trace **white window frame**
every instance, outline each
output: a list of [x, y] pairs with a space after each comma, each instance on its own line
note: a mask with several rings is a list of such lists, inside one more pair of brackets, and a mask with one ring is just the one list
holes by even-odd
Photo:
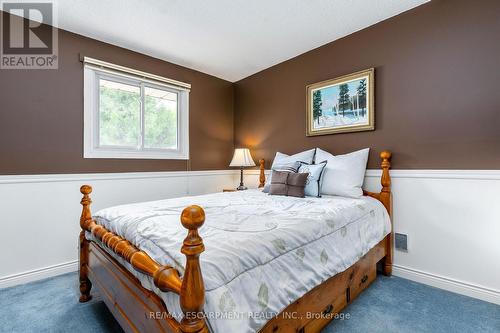
[[[189, 160], [189, 100], [190, 84], [184, 83], [147, 73], [85, 57], [84, 62], [84, 145], [83, 158], [146, 159], [170, 159]], [[99, 146], [99, 82], [100, 78], [137, 86], [141, 91], [141, 95], [143, 100], [145, 86], [169, 91], [177, 94], [178, 105], [177, 110], [177, 149], [170, 149], [148, 148], [143, 147], [143, 137], [140, 138], [141, 145], [137, 147], [121, 147]], [[141, 134], [144, 130], [143, 114], [141, 110]]]

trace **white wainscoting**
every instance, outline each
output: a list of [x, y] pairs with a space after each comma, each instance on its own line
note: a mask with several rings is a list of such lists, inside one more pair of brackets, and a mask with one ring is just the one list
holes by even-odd
[[224, 188], [235, 187], [239, 173], [236, 169], [216, 171], [166, 172], [80, 174], [48, 175], [24, 175], [0, 176], [1, 229], [0, 234], [0, 251], [2, 255], [0, 267], [0, 288], [6, 287], [77, 270], [77, 256], [79, 225], [79, 217], [81, 213], [79, 186], [83, 184], [91, 184], [94, 190], [91, 196], [94, 202], [91, 207], [93, 211], [114, 205], [189, 195], [201, 194], [220, 191]]
[[[394, 270], [395, 275], [499, 304], [500, 298], [500, 171], [460, 170], [392, 170], [394, 201], [393, 211], [395, 231], [408, 234], [409, 252], [395, 251]], [[239, 178], [239, 171], [221, 171], [138, 173], [68, 175], [0, 176], [0, 201], [2, 205], [2, 231], [0, 235], [0, 252], [9, 254], [0, 266], [0, 288], [63, 273], [77, 269], [77, 237], [79, 230], [80, 199], [79, 186], [85, 182], [94, 185], [93, 210], [113, 205], [193, 194], [209, 193], [237, 185]], [[377, 191], [380, 187], [380, 170], [367, 170], [365, 185], [368, 190]], [[255, 188], [258, 183], [258, 170], [246, 171], [245, 184]]]

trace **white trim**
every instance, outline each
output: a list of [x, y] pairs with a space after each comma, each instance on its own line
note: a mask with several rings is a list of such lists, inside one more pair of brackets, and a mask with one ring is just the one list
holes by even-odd
[[106, 180], [140, 179], [164, 178], [175, 177], [205, 176], [222, 175], [239, 175], [239, 170], [208, 170], [204, 171], [175, 171], [153, 172], [141, 172], [119, 173], [99, 173], [77, 174], [50, 174], [28, 175], [6, 175], [0, 176], [0, 184], [36, 183], [49, 182], [60, 182], [83, 181]]
[[414, 269], [397, 265], [393, 265], [393, 275], [403, 278], [435, 287], [482, 300], [500, 305], [500, 291], [491, 289], [481, 286], [461, 281]]
[[[421, 170], [401, 169], [391, 169], [390, 172], [391, 178], [414, 178], [437, 179], [459, 179], [500, 180], [500, 170], [447, 170], [441, 169], [437, 170], [425, 169]], [[366, 172], [365, 177], [371, 177], [380, 178], [382, 174], [382, 170], [378, 169], [367, 169]], [[259, 170], [251, 169], [253, 170], [245, 170], [244, 173], [251, 175], [259, 175]], [[265, 170], [266, 175], [270, 174], [270, 170]]]
[[[256, 169], [252, 169], [248, 170], [244, 169], [244, 174], [247, 175], [260, 175], [260, 170]], [[269, 175], [271, 172], [271, 170], [265, 170], [265, 175]], [[239, 173], [239, 170], [238, 171]]]
[[0, 289], [31, 282], [71, 272], [78, 271], [78, 260], [64, 263], [37, 269], [15, 274], [8, 276], [0, 278]]
[[[133, 179], [158, 178], [197, 176], [226, 175], [239, 175], [239, 170], [229, 169], [225, 170], [184, 171], [139, 172], [107, 173], [89, 173], [67, 174], [45, 174], [23, 175], [0, 175], [0, 184], [30, 183], [51, 182], [85, 181], [98, 180]], [[440, 179], [477, 179], [500, 180], [500, 170], [391, 170], [391, 178], [427, 178], [431, 179], [435, 178]], [[379, 178], [381, 175], [381, 170], [369, 169], [366, 173], [366, 177], [375, 177]], [[243, 170], [245, 175], [259, 175], [260, 171], [256, 169]], [[270, 175], [270, 170], [265, 170], [266, 175]]]
[[153, 74], [137, 70], [127, 67], [114, 64], [96, 59], [88, 57], [83, 57], [83, 63], [88, 64], [95, 65], [91, 67], [96, 67], [103, 71], [111, 69], [111, 72], [118, 71], [130, 77], [140, 78], [145, 79], [150, 79], [154, 81], [166, 83], [172, 85], [177, 88], [191, 89], [191, 84], [167, 78]]
[[[395, 169], [391, 169], [390, 172], [391, 178], [415, 178], [438, 179], [472, 179], [495, 180], [500, 180], [500, 170], [426, 170], [415, 170]], [[367, 169], [365, 177], [381, 177], [382, 171], [379, 169]]]
[[87, 159], [91, 158], [93, 159], [97, 158], [114, 159], [154, 159], [177, 160], [187, 160], [190, 158], [186, 152], [170, 151], [153, 151], [149, 152], [146, 150], [140, 150], [134, 151], [130, 150], [126, 150], [98, 149], [85, 150], [83, 157]]

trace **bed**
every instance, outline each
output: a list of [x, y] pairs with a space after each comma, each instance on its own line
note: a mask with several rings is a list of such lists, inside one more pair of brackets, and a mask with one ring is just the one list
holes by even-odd
[[[126, 332], [317, 332], [329, 322], [339, 316], [342, 309], [356, 298], [376, 277], [378, 263], [383, 274], [391, 275], [392, 259], [390, 169], [390, 152], [382, 152], [381, 193], [364, 192], [364, 198], [350, 199], [340, 197], [296, 198], [267, 195], [258, 190], [251, 190], [172, 199], [112, 207], [97, 212], [93, 217], [90, 210], [92, 188], [88, 184], [81, 187], [83, 211], [80, 220], [80, 302], [86, 302], [91, 298], [90, 291], [93, 286], [99, 291], [108, 307]], [[264, 164], [261, 160], [260, 184], [265, 183]]]

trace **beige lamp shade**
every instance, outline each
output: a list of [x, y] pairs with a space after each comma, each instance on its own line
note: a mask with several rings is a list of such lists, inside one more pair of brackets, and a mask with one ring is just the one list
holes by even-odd
[[238, 148], [236, 149], [235, 149], [233, 157], [229, 166], [232, 167], [251, 167], [256, 165], [252, 157], [248, 148]]

